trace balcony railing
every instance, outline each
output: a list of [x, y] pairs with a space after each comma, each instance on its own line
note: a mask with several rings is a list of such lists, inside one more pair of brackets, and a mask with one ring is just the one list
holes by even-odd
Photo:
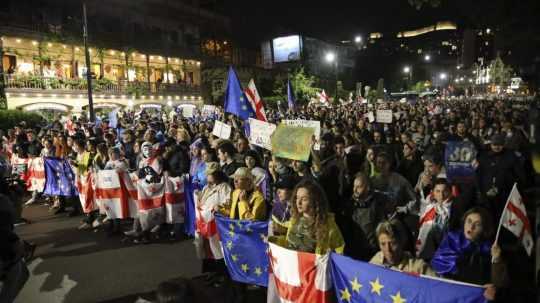
[[[151, 82], [153, 83], [135, 81], [131, 82], [124, 80], [115, 81], [107, 79], [93, 79], [92, 86], [94, 92], [117, 94], [137, 95], [162, 93], [165, 94], [196, 94], [200, 93], [200, 87], [198, 86], [183, 84], [159, 83]], [[28, 76], [5, 75], [5, 87], [8, 89], [19, 89], [24, 90], [26, 89], [61, 90], [73, 91], [71, 90], [83, 91], [87, 90], [88, 86], [86, 79], [67, 79], [52, 77]]]

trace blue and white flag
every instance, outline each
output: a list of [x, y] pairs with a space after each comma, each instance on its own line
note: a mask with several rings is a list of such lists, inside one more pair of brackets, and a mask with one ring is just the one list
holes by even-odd
[[226, 112], [233, 114], [244, 120], [255, 117], [255, 113], [252, 107], [248, 102], [248, 100], [243, 90], [236, 74], [234, 70], [231, 65], [228, 74], [227, 85], [225, 95], [225, 101], [224, 108]]
[[267, 252], [268, 248], [267, 238], [268, 232], [268, 221], [236, 220], [217, 215], [216, 214], [215, 218], [220, 239], [223, 249], [224, 256], [229, 273], [232, 279], [239, 282], [267, 287], [268, 285], [268, 273], [269, 261]]
[[46, 179], [43, 193], [52, 196], [65, 196], [67, 197], [78, 196], [78, 192], [75, 183], [75, 176], [70, 165], [66, 159], [46, 157], [44, 161], [45, 177]]
[[338, 303], [382, 302], [405, 303], [429, 303], [433, 302], [442, 303], [458, 302], [463, 303], [480, 303], [487, 302], [483, 295], [484, 291], [483, 287], [440, 279], [413, 275], [389, 269], [379, 266], [355, 260], [338, 254], [332, 253], [330, 258], [333, 283]]

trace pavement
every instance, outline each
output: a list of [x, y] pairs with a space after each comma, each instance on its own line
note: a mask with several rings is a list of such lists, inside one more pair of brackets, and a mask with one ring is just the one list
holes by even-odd
[[173, 241], [165, 240], [145, 245], [122, 242], [122, 236], [109, 237], [102, 231], [95, 232], [91, 230], [81, 231], [77, 230], [83, 216], [69, 217], [65, 214], [54, 215], [48, 211], [48, 207], [43, 205], [33, 205], [23, 210], [23, 217], [32, 220], [31, 224], [17, 226], [16, 231], [21, 238], [36, 244], [35, 258], [28, 264], [30, 277], [15, 302], [20, 303], [38, 303], [133, 302], [139, 294], [149, 293], [154, 290], [160, 282], [179, 277], [191, 278], [200, 275], [200, 262], [197, 258], [190, 239]]

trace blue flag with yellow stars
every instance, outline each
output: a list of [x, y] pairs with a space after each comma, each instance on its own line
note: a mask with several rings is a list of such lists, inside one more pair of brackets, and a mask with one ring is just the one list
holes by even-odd
[[217, 227], [223, 249], [225, 261], [231, 278], [235, 281], [267, 287], [268, 285], [268, 271], [269, 263], [267, 251], [268, 249], [267, 239], [268, 229], [268, 221], [233, 220], [222, 216], [216, 215], [216, 219]]
[[66, 159], [47, 157], [44, 160], [45, 179], [46, 177], [45, 185], [43, 193], [52, 196], [64, 196], [69, 197], [74, 196], [78, 196], [78, 191], [75, 184], [75, 177], [70, 165]]
[[226, 112], [233, 114], [237, 116], [243, 120], [248, 120], [249, 117], [255, 118], [255, 113], [244, 92], [241, 87], [240, 82], [234, 70], [231, 65], [228, 74], [227, 85], [225, 93], [225, 103], [224, 108]]
[[380, 266], [358, 261], [332, 252], [331, 257], [331, 269], [334, 288], [338, 302], [343, 303], [376, 302], [407, 303], [451, 302], [468, 303], [474, 303], [487, 302], [483, 295], [484, 291], [482, 287], [452, 281], [413, 275], [385, 268]]

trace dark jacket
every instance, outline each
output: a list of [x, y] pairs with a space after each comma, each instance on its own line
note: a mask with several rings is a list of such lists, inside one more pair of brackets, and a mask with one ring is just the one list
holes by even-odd
[[423, 163], [417, 153], [412, 160], [402, 159], [399, 164], [396, 171], [408, 180], [410, 184], [416, 184], [418, 180], [419, 174], [423, 171], [424, 167]]
[[344, 175], [339, 167], [337, 158], [335, 156], [331, 156], [321, 161], [321, 170], [318, 175], [315, 176], [321, 186], [324, 190], [327, 196], [331, 211], [335, 213], [339, 208], [340, 197], [339, 193], [341, 188], [342, 190], [345, 186], [344, 181]]
[[[2, 265], [7, 265], [15, 260], [16, 254], [14, 248], [19, 239], [14, 231], [15, 213], [12, 204], [11, 200], [6, 195], [0, 194], [0, 260]], [[2, 272], [2, 268], [0, 268], [0, 276]]]
[[28, 142], [27, 152], [28, 150], [28, 156], [31, 157], [37, 157], [40, 155], [42, 147], [41, 143], [37, 140], [32, 140], [34, 141]]
[[171, 177], [175, 177], [180, 176], [183, 174], [189, 173], [190, 164], [189, 153], [189, 146], [188, 146], [182, 142], [175, 146], [172, 152], [166, 154], [164, 161], [164, 171], [167, 171]]
[[134, 143], [130, 142], [126, 143], [122, 142], [121, 145], [124, 151], [124, 156], [128, 162], [128, 167], [131, 169], [135, 169], [137, 166], [137, 156], [133, 149]]
[[370, 191], [366, 197], [362, 199], [356, 199], [352, 198], [347, 201], [339, 214], [338, 224], [345, 240], [345, 255], [349, 256], [358, 260], [369, 261], [374, 254], [379, 250], [378, 244], [375, 232], [378, 224], [386, 218], [387, 214], [385, 210], [388, 202], [384, 195], [375, 191]]
[[498, 218], [501, 214], [508, 196], [515, 182], [522, 185], [525, 180], [524, 170], [517, 156], [512, 151], [504, 150], [498, 154], [491, 151], [486, 153], [479, 158], [479, 166], [477, 170], [478, 184], [481, 197], [481, 202], [492, 211], [494, 218]]

